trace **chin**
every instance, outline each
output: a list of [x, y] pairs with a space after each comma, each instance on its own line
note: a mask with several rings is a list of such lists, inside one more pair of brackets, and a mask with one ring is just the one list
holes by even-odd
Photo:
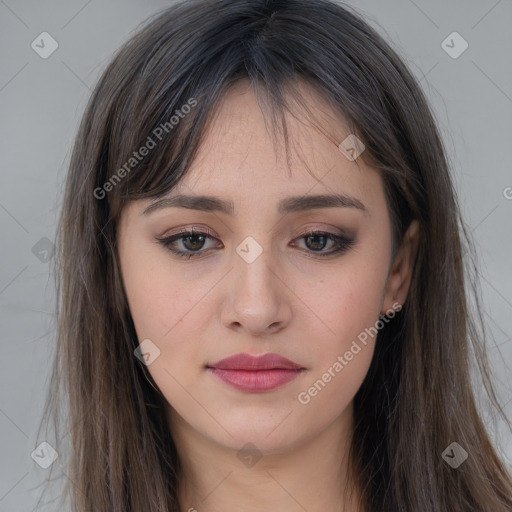
[[238, 451], [248, 444], [253, 445], [263, 455], [271, 455], [290, 451], [314, 438], [325, 426], [318, 424], [309, 424], [294, 411], [292, 407], [287, 408], [282, 406], [279, 411], [258, 410], [255, 408], [253, 413], [248, 413], [247, 408], [244, 412], [224, 416], [223, 426], [228, 430], [229, 434], [222, 428], [217, 425], [215, 429], [204, 433], [218, 444], [233, 450]]

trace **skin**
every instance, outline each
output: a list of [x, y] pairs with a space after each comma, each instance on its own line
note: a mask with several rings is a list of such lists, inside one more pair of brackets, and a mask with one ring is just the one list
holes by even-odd
[[[118, 233], [120, 264], [128, 300], [139, 340], [150, 339], [161, 353], [147, 368], [168, 402], [167, 418], [183, 465], [183, 478], [179, 493], [182, 510], [213, 511], [358, 511], [355, 501], [358, 486], [347, 477], [347, 452], [352, 436], [353, 398], [369, 370], [375, 339], [371, 339], [307, 404], [299, 403], [298, 394], [307, 390], [348, 350], [356, 337], [396, 304], [406, 301], [419, 232], [414, 221], [396, 255], [392, 260], [390, 220], [380, 174], [359, 159], [353, 163], [313, 127], [288, 116], [288, 130], [295, 149], [289, 174], [283, 154], [275, 154], [256, 97], [245, 81], [230, 88], [189, 172], [170, 194], [210, 195], [234, 201], [234, 215], [172, 207], [142, 213], [155, 200], [142, 200], [129, 203], [122, 212]], [[240, 392], [224, 383], [206, 369], [206, 365], [241, 351], [256, 355], [274, 351], [306, 368], [296, 379], [275, 390], [259, 393]], [[290, 195], [330, 194], [334, 191], [355, 197], [365, 205], [366, 212], [352, 207], [319, 208], [284, 215], [277, 213], [277, 202]], [[215, 239], [175, 241], [175, 249], [199, 248], [203, 255], [188, 260], [174, 255], [155, 239], [194, 226], [197, 232], [208, 228]], [[306, 88], [307, 101], [325, 128], [338, 143], [350, 133], [342, 121], [329, 115], [330, 109], [313, 91]], [[317, 254], [335, 249], [335, 242], [318, 240], [308, 243], [303, 235], [312, 229], [338, 234], [353, 233], [356, 243], [346, 251], [323, 258]], [[248, 235], [254, 238], [264, 251], [249, 264], [235, 250]], [[236, 455], [250, 441], [262, 457], [248, 466]], [[344, 484], [353, 491], [352, 497], [345, 491]]]

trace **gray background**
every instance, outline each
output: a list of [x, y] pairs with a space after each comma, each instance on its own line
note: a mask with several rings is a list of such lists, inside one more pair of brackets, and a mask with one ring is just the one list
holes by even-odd
[[[0, 436], [0, 512], [33, 511], [37, 494], [34, 487], [46, 473], [29, 456], [41, 439], [36, 436], [55, 338], [52, 263], [44, 237], [54, 241], [56, 221], [73, 137], [84, 106], [100, 73], [114, 51], [146, 17], [169, 5], [170, 1], [114, 0], [66, 1], [0, 0], [1, 68], [0, 82], [1, 136], [0, 236], [2, 243], [0, 274], [1, 341]], [[491, 335], [489, 354], [496, 371], [498, 389], [507, 414], [512, 417], [511, 365], [512, 359], [512, 274], [510, 270], [512, 242], [512, 178], [510, 161], [512, 98], [512, 4], [511, 0], [433, 1], [419, 0], [365, 1], [349, 3], [365, 14], [403, 56], [423, 85], [439, 121], [451, 160], [464, 217], [477, 244], [487, 326]], [[52, 55], [43, 60], [31, 47], [31, 43], [46, 30], [60, 45]], [[455, 30], [469, 43], [468, 49], [457, 58], [449, 56], [440, 44]], [[505, 457], [512, 465], [512, 441], [501, 423], [494, 429], [492, 417], [486, 417]], [[452, 52], [462, 47], [456, 39], [452, 45]]]

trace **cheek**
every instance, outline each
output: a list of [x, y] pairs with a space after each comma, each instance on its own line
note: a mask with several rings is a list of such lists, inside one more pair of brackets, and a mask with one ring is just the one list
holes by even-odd
[[352, 341], [367, 328], [374, 325], [378, 319], [382, 305], [382, 298], [386, 280], [387, 270], [386, 262], [372, 261], [368, 258], [362, 258], [357, 253], [346, 259], [336, 272], [332, 272], [329, 277], [315, 283], [315, 293], [309, 292], [308, 304], [325, 326], [322, 330], [325, 334], [318, 339], [322, 348], [317, 345], [317, 352], [321, 357], [324, 363], [326, 354], [332, 358], [333, 354], [348, 350]]
[[350, 404], [365, 378], [372, 360], [378, 329], [378, 321], [381, 308], [382, 291], [385, 283], [386, 271], [385, 266], [372, 264], [367, 266], [360, 260], [355, 265], [348, 264], [336, 275], [337, 281], [325, 286], [321, 298], [317, 295], [313, 307], [322, 312], [322, 318], [331, 332], [326, 336], [317, 336], [315, 340], [314, 362], [312, 370], [296, 397], [298, 405], [305, 417], [314, 418], [317, 424], [330, 424]]
[[379, 326], [378, 322], [382, 304], [382, 297], [387, 275], [387, 259], [376, 257], [377, 251], [368, 251], [355, 253], [345, 259], [336, 272], [332, 272], [330, 278], [316, 284], [316, 293], [312, 293], [311, 309], [317, 312], [326, 328], [322, 330], [325, 335], [315, 337], [311, 371], [297, 399], [299, 403], [315, 416], [329, 422], [348, 405], [362, 384], [371, 363]]
[[123, 278], [131, 313], [139, 339], [148, 338], [161, 341], [171, 339], [174, 332], [180, 330], [197, 312], [206, 289], [211, 288], [205, 280], [200, 280], [177, 270], [164, 251], [146, 251], [129, 248], [122, 260]]
[[[181, 272], [177, 265], [173, 263], [164, 251], [145, 251], [139, 248], [128, 247], [121, 261], [125, 287], [131, 314], [139, 342], [147, 339], [151, 340], [150, 346], [157, 355], [147, 369], [168, 402], [185, 414], [201, 415], [201, 411], [193, 409], [196, 404], [185, 390], [192, 389], [204, 371], [208, 351], [211, 346], [207, 334], [208, 325], [212, 323], [216, 309], [210, 300], [214, 296], [205, 292], [214, 288], [218, 275], [198, 276], [196, 271], [192, 274], [188, 271]], [[196, 395], [201, 396], [201, 392], [195, 391]]]

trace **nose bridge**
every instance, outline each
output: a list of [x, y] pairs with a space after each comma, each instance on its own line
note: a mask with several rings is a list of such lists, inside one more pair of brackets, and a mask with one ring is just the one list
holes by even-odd
[[230, 305], [227, 321], [232, 324], [234, 322], [254, 333], [261, 332], [281, 326], [287, 321], [289, 311], [281, 280], [276, 277], [278, 264], [274, 260], [268, 236], [262, 244], [254, 237], [248, 236], [235, 248], [234, 270], [231, 276], [232, 281]]
[[[275, 296], [275, 271], [272, 270], [272, 251], [267, 238], [261, 243], [256, 240], [254, 236], [247, 236], [236, 248], [236, 252], [237, 256], [234, 263], [235, 271], [235, 285], [236, 291], [239, 301], [247, 299], [251, 300], [260, 298], [268, 301], [273, 296]], [[262, 240], [262, 235], [258, 238]]]

